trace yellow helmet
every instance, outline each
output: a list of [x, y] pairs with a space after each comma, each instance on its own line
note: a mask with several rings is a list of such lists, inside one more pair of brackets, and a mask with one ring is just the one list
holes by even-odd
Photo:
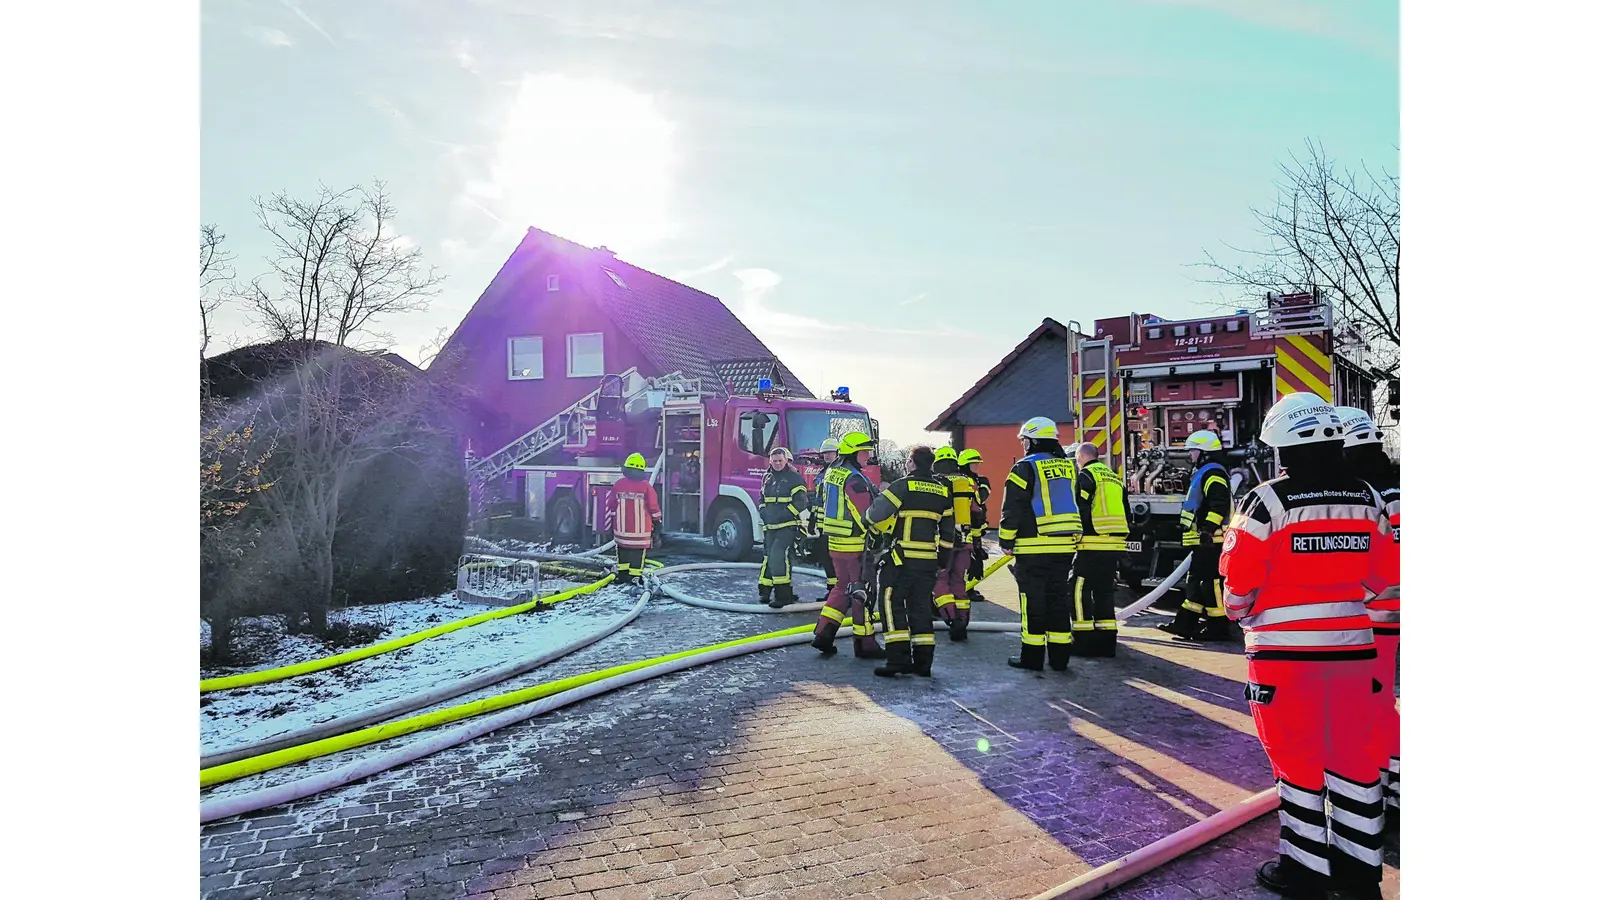
[[1056, 423], [1047, 417], [1038, 416], [1028, 420], [1019, 428], [1018, 438], [1029, 439], [1058, 439], [1058, 431]]
[[647, 464], [642, 454], [638, 453], [633, 453], [624, 461], [624, 469], [646, 470]]
[[955, 461], [959, 458], [953, 447], [946, 446], [936, 449], [934, 456], [934, 461], [949, 460]]
[[1185, 449], [1196, 449], [1207, 452], [1220, 451], [1222, 447], [1221, 441], [1214, 431], [1207, 429], [1201, 429], [1189, 435], [1185, 442]]
[[877, 444], [870, 435], [860, 432], [851, 432], [840, 438], [838, 450], [841, 455], [851, 455], [860, 451], [874, 448]]
[[969, 448], [961, 451], [958, 457], [958, 464], [965, 466], [975, 463], [982, 463], [983, 461], [981, 454], [977, 449]]

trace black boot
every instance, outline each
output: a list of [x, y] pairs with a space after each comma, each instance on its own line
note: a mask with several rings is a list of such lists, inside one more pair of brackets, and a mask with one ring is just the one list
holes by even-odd
[[953, 642], [963, 642], [967, 640], [967, 631], [968, 621], [958, 619], [956, 622], [952, 623], [949, 630], [950, 634], [950, 640]]
[[883, 665], [878, 667], [873, 670], [876, 676], [887, 677], [892, 677], [903, 674], [912, 674], [914, 671], [914, 667], [908, 664], [903, 664], [895, 662], [887, 662]]
[[1263, 863], [1258, 869], [1256, 875], [1257, 882], [1267, 889], [1293, 900], [1327, 900], [1326, 880], [1319, 874], [1291, 860], [1280, 858]]
[[969, 601], [975, 603], [982, 602], [986, 602], [981, 592], [975, 589], [968, 590]]
[[772, 586], [760, 586], [758, 589], [759, 604], [771, 606], [772, 594]]
[[1008, 666], [1029, 671], [1042, 671], [1044, 666], [1045, 647], [1025, 644], [1021, 648], [1021, 656], [1008, 659]]
[[1156, 628], [1184, 640], [1193, 640], [1198, 615], [1192, 611], [1181, 607], [1172, 621], [1160, 624]]
[[1073, 648], [1073, 644], [1053, 643], [1047, 644], [1049, 667], [1054, 671], [1067, 671]]
[[1338, 893], [1340, 897], [1352, 900], [1381, 900], [1381, 867], [1374, 868], [1358, 862], [1341, 853], [1335, 853], [1330, 864], [1330, 877], [1327, 883], [1329, 889]]
[[931, 677], [931, 670], [935, 649], [934, 645], [917, 645], [912, 648], [913, 664], [913, 670], [915, 674], [924, 677]]
[[1208, 616], [1198, 635], [1199, 640], [1209, 642], [1230, 642], [1234, 639], [1229, 621], [1226, 617]]
[[854, 638], [854, 657], [861, 659], [885, 659], [887, 655], [883, 648], [879, 646], [875, 635]]
[[792, 585], [785, 584], [775, 586], [773, 599], [767, 604], [770, 608], [776, 609], [780, 609], [795, 602]]

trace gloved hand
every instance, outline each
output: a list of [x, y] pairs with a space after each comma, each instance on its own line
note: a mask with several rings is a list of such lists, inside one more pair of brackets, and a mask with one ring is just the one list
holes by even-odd
[[652, 528], [651, 545], [652, 549], [658, 549], [664, 545], [664, 536], [663, 523], [661, 517], [654, 517], [652, 520]]

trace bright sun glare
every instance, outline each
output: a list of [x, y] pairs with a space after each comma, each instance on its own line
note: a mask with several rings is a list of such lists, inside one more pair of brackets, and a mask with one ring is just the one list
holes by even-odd
[[474, 186], [499, 216], [515, 227], [535, 226], [583, 243], [621, 250], [647, 245], [669, 236], [673, 229], [667, 209], [673, 159], [673, 124], [662, 115], [651, 97], [610, 83], [553, 75], [524, 76], [510, 108], [491, 168], [491, 183]]

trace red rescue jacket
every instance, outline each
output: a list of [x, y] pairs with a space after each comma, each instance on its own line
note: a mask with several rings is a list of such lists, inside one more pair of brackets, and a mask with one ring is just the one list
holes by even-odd
[[633, 549], [648, 548], [651, 544], [653, 520], [660, 518], [661, 512], [657, 492], [647, 480], [624, 477], [615, 483], [608, 495], [605, 510], [605, 530], [611, 531], [618, 547]]
[[1238, 620], [1245, 631], [1247, 656], [1254, 659], [1323, 660], [1376, 658], [1373, 631], [1365, 600], [1398, 583], [1398, 545], [1379, 496], [1370, 486], [1355, 478], [1315, 481], [1287, 476], [1261, 484], [1248, 495], [1228, 528], [1219, 567], [1225, 579], [1225, 606], [1229, 617]]

